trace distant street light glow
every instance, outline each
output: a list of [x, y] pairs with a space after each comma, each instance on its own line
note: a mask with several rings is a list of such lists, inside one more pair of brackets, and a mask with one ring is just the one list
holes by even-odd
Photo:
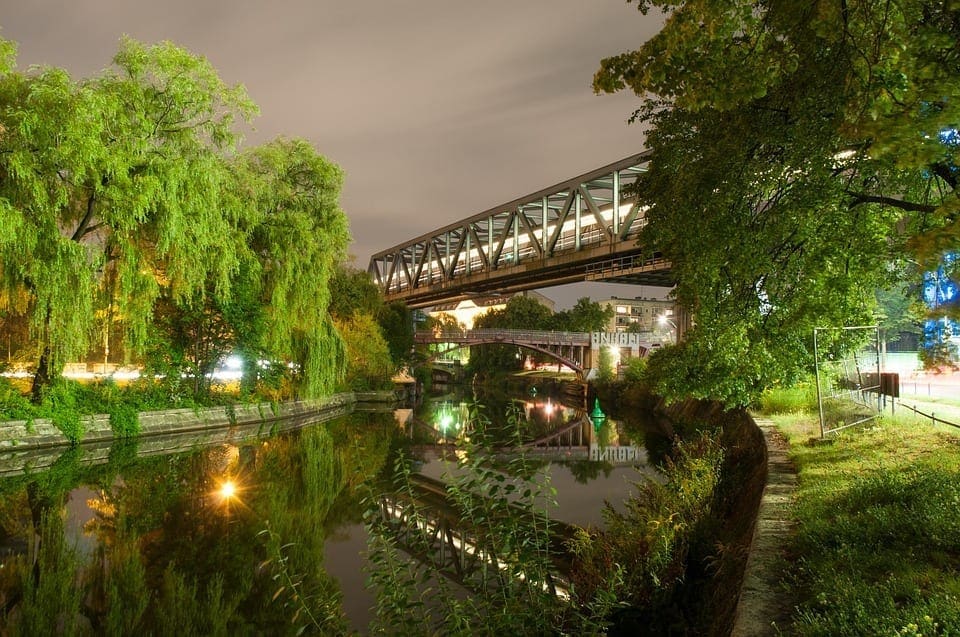
[[222, 500], [227, 501], [233, 499], [236, 495], [236, 486], [234, 482], [230, 480], [225, 480], [221, 485], [219, 490], [219, 494]]

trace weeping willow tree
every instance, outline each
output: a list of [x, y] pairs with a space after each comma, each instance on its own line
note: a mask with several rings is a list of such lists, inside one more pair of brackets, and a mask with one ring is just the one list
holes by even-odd
[[306, 396], [329, 392], [342, 376], [346, 363], [346, 349], [328, 312], [331, 296], [328, 284], [340, 262], [345, 258], [349, 235], [346, 218], [338, 204], [343, 175], [339, 168], [321, 156], [304, 140], [279, 139], [244, 154], [239, 158], [248, 182], [258, 184], [253, 199], [255, 222], [249, 236], [249, 244], [259, 270], [263, 288], [262, 303], [266, 316], [262, 344], [273, 356], [294, 361], [301, 393]]
[[238, 156], [237, 122], [250, 120], [258, 110], [241, 86], [225, 85], [209, 62], [169, 43], [147, 46], [125, 38], [110, 68], [97, 77], [74, 82], [62, 69], [50, 68], [14, 72], [14, 45], [0, 40], [0, 283], [9, 292], [0, 299], [26, 294], [32, 334], [37, 344], [38, 362], [33, 389], [35, 401], [65, 362], [88, 352], [98, 310], [106, 307], [122, 326], [127, 346], [137, 352], [145, 345], [157, 300], [163, 293], [175, 307], [190, 308], [210, 300], [230, 301], [237, 273], [255, 271], [260, 278], [254, 283], [263, 305], [249, 310], [265, 314], [262, 349], [297, 363], [304, 394], [315, 394], [331, 386], [342, 365], [343, 349], [326, 311], [328, 280], [334, 261], [342, 257], [348, 238], [345, 219], [337, 204], [342, 176], [304, 142], [280, 141]]

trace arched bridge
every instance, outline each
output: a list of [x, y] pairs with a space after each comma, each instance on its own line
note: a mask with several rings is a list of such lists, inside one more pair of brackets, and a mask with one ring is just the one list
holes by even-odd
[[457, 301], [479, 294], [502, 294], [587, 280], [627, 282], [663, 286], [673, 285], [670, 263], [637, 243], [638, 235], [647, 220], [634, 194], [639, 176], [646, 171], [651, 152], [646, 151], [427, 233], [371, 256], [369, 271], [388, 301], [402, 300], [412, 307], [426, 307], [442, 301]]
[[500, 329], [451, 330], [420, 331], [415, 334], [415, 342], [419, 344], [435, 344], [444, 343], [462, 346], [489, 344], [499, 344], [512, 345], [540, 352], [572, 369], [580, 376], [589, 368], [589, 353], [591, 346], [591, 332], [564, 332]]
[[[475, 329], [471, 330], [445, 329], [447, 330], [420, 331], [415, 334], [415, 342], [419, 344], [454, 344], [458, 347], [485, 344], [507, 344], [540, 352], [567, 366], [582, 378], [595, 361], [593, 351], [602, 346], [627, 347], [637, 356], [645, 356], [660, 344], [641, 340], [639, 334], [594, 332], [566, 332], [504, 329]], [[450, 349], [436, 354], [446, 354]]]

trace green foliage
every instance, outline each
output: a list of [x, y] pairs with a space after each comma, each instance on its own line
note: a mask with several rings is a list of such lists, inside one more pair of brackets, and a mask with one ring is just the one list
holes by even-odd
[[951, 369], [955, 370], [958, 368], [957, 361], [960, 357], [957, 345], [951, 342], [938, 342], [932, 346], [922, 348], [919, 353], [919, 357], [924, 369], [931, 370]]
[[408, 360], [414, 347], [414, 324], [411, 310], [402, 302], [394, 302], [383, 307], [377, 315], [377, 321], [389, 348], [394, 367], [398, 367]]
[[[370, 508], [365, 521], [370, 532], [370, 577], [377, 591], [377, 621], [370, 629], [373, 634], [417, 635], [432, 632], [455, 635], [488, 634], [601, 634], [608, 626], [607, 619], [616, 600], [612, 589], [581, 600], [581, 605], [571, 605], [549, 592], [546, 584], [554, 567], [552, 560], [557, 544], [548, 512], [555, 504], [555, 491], [539, 469], [539, 463], [521, 455], [497, 468], [492, 461], [492, 449], [483, 446], [486, 416], [474, 408], [470, 416], [477, 421], [473, 431], [478, 432], [458, 462], [457, 471], [447, 477], [446, 498], [461, 526], [474, 529], [482, 550], [496, 557], [502, 566], [466, 577], [471, 586], [482, 589], [467, 598], [457, 595], [445, 578], [429, 568], [404, 556], [397, 543], [395, 531], [376, 509], [375, 497], [367, 503]], [[400, 500], [410, 503], [408, 523], [412, 529], [428, 515], [415, 493], [409, 459], [399, 456], [394, 466], [394, 478]], [[405, 550], [430, 550], [430, 540], [426, 535], [413, 533], [404, 538], [411, 543], [422, 542]], [[516, 440], [520, 441], [519, 414], [512, 412], [510, 418]]]
[[698, 324], [685, 340], [676, 345], [658, 349], [648, 357], [647, 380], [653, 392], [673, 402], [689, 397], [701, 399], [716, 399], [731, 405], [748, 405], [765, 385], [774, 379], [786, 376], [795, 370], [786, 371], [782, 366], [786, 363], [773, 357], [762, 340], [752, 340], [740, 326], [727, 325], [722, 327], [722, 334], [710, 339], [705, 334], [713, 329]]
[[81, 421], [81, 414], [77, 398], [76, 384], [65, 380], [58, 380], [44, 392], [42, 407], [47, 411], [52, 422], [72, 444], [77, 444], [82, 438], [84, 431]]
[[817, 397], [815, 381], [807, 379], [790, 386], [767, 388], [760, 397], [760, 411], [765, 414], [780, 414], [804, 412], [811, 412], [817, 410]]
[[624, 380], [632, 384], [644, 383], [646, 379], [647, 359], [640, 357], [632, 357], [627, 360], [624, 373]]
[[138, 413], [137, 409], [131, 405], [127, 404], [112, 405], [109, 411], [110, 420], [110, 424], [115, 436], [119, 438], [130, 438], [138, 436], [140, 432]]
[[[654, 159], [636, 188], [649, 220], [641, 242], [670, 260], [678, 280], [676, 300], [694, 315], [697, 328], [688, 335], [693, 344], [670, 355], [669, 390], [715, 396], [731, 404], [746, 404], [767, 386], [786, 382], [809, 365], [812, 327], [872, 324], [875, 305], [874, 290], [888, 285], [906, 250], [922, 265], [936, 262], [944, 250], [956, 248], [959, 234], [956, 166], [960, 165], [955, 129], [960, 119], [960, 81], [955, 62], [960, 10], [953, 4], [919, 0], [891, 3], [865, 0], [815, 9], [785, 0], [755, 5], [725, 0], [712, 2], [639, 0], [641, 11], [664, 9], [669, 12], [662, 30], [639, 49], [604, 60], [593, 81], [596, 91], [632, 90], [644, 99], [634, 117], [648, 125], [647, 143]], [[746, 380], [729, 382], [726, 373], [745, 373]]]
[[378, 316], [384, 305], [382, 295], [368, 272], [342, 263], [336, 267], [330, 281], [330, 290], [331, 298], [329, 312], [336, 319], [345, 320], [351, 318], [357, 312], [371, 316]]
[[164, 572], [155, 612], [156, 626], [159, 634], [182, 634], [200, 637], [206, 635], [224, 637], [230, 634], [229, 625], [240, 600], [224, 600], [223, 578], [215, 575], [204, 591], [198, 583], [190, 580], [171, 567]]
[[273, 574], [272, 578], [276, 585], [273, 601], [282, 600], [292, 626], [296, 628], [296, 634], [301, 634], [308, 629], [322, 634], [339, 635], [347, 633], [346, 623], [342, 610], [342, 600], [339, 591], [324, 590], [313, 593], [304, 590], [305, 576], [294, 571], [289, 552], [297, 545], [291, 544], [281, 545], [280, 536], [268, 529], [260, 533], [265, 538], [269, 557], [260, 567], [271, 567]]
[[391, 358], [389, 349], [373, 317], [357, 313], [349, 319], [337, 322], [337, 328], [346, 345], [348, 362], [346, 375], [344, 381], [344, 389], [359, 390], [381, 389], [392, 387], [391, 376], [395, 369]]
[[[345, 253], [349, 239], [346, 218], [338, 204], [343, 175], [338, 167], [321, 156], [305, 141], [280, 139], [241, 155], [241, 173], [256, 176], [256, 206], [259, 216], [249, 238], [250, 247], [257, 257], [262, 274], [267, 319], [263, 347], [280, 360], [292, 360], [299, 365], [299, 393], [306, 398], [329, 393], [342, 376], [346, 360], [346, 352], [329, 315], [330, 291], [327, 284]], [[310, 285], [303, 277], [309, 271]]]
[[819, 425], [815, 414], [775, 419], [788, 438], [800, 477], [795, 514], [798, 521], [797, 534], [789, 553], [804, 556], [789, 566], [787, 581], [799, 602], [789, 633], [800, 635], [949, 634], [960, 622], [957, 599], [960, 588], [957, 565], [957, 538], [960, 531], [960, 514], [954, 503], [960, 501], [960, 466], [956, 452], [956, 436], [920, 423], [883, 418], [875, 427], [839, 435], [828, 445], [811, 443]]
[[897, 342], [904, 333], [917, 335], [921, 334], [921, 321], [923, 314], [919, 292], [915, 287], [901, 283], [886, 289], [878, 289], [876, 293], [878, 310], [877, 317], [884, 339], [888, 342]]
[[0, 377], [0, 420], [24, 420], [29, 421], [33, 419], [35, 410], [32, 404], [8, 378]]
[[600, 347], [598, 354], [597, 368], [598, 370], [598, 380], [602, 383], [610, 383], [616, 376], [613, 363], [613, 355], [608, 347]]
[[717, 494], [723, 452], [718, 440], [705, 434], [688, 443], [678, 442], [663, 471], [667, 480], [663, 483], [650, 479], [638, 485], [638, 495], [627, 502], [625, 511], [620, 513], [608, 504], [603, 512], [608, 529], [591, 533], [583, 532], [578, 534], [571, 545], [577, 556], [574, 581], [579, 595], [590, 595], [594, 589], [610, 587], [610, 577], [622, 578], [621, 599], [637, 606], [650, 607], [668, 600], [672, 590], [685, 576], [687, 555], [700, 526], [709, 515]]
[[108, 547], [103, 547], [104, 591], [106, 614], [104, 618], [104, 635], [128, 635], [145, 631], [142, 622], [151, 599], [151, 592], [148, 587], [146, 570], [141, 559], [138, 543], [134, 539], [127, 537], [118, 537], [116, 542]]
[[605, 307], [596, 302], [592, 302], [587, 296], [579, 299], [572, 309], [556, 313], [553, 318], [553, 329], [560, 331], [584, 332], [607, 331], [609, 324], [615, 313], [615, 308], [611, 304]]
[[[125, 38], [111, 66], [97, 77], [75, 82], [61, 69], [43, 68], [0, 74], [0, 310], [26, 309], [40, 356], [35, 385], [56, 376], [64, 361], [83, 357], [104, 314], [117, 320], [128, 352], [141, 353], [152, 339], [155, 351], [168, 350], [168, 365], [189, 372], [198, 394], [208, 372], [225, 353], [237, 347], [258, 359], [297, 363], [298, 392], [307, 397], [330, 391], [343, 372], [344, 349], [326, 313], [330, 298], [327, 284], [349, 241], [346, 220], [338, 205], [343, 173], [304, 141], [280, 139], [238, 155], [237, 121], [250, 119], [257, 110], [241, 86], [226, 86], [208, 61], [166, 42], [149, 47]], [[0, 69], [5, 69], [14, 47], [0, 40]]]

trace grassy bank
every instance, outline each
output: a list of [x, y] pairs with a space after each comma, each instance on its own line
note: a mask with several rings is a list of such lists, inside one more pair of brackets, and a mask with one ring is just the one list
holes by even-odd
[[786, 582], [799, 603], [788, 635], [960, 635], [960, 431], [928, 425], [909, 417], [885, 418], [866, 427], [850, 429], [827, 441], [820, 441], [817, 416], [809, 414], [770, 415], [790, 442], [791, 456], [798, 468], [797, 533], [790, 544], [794, 558]]

